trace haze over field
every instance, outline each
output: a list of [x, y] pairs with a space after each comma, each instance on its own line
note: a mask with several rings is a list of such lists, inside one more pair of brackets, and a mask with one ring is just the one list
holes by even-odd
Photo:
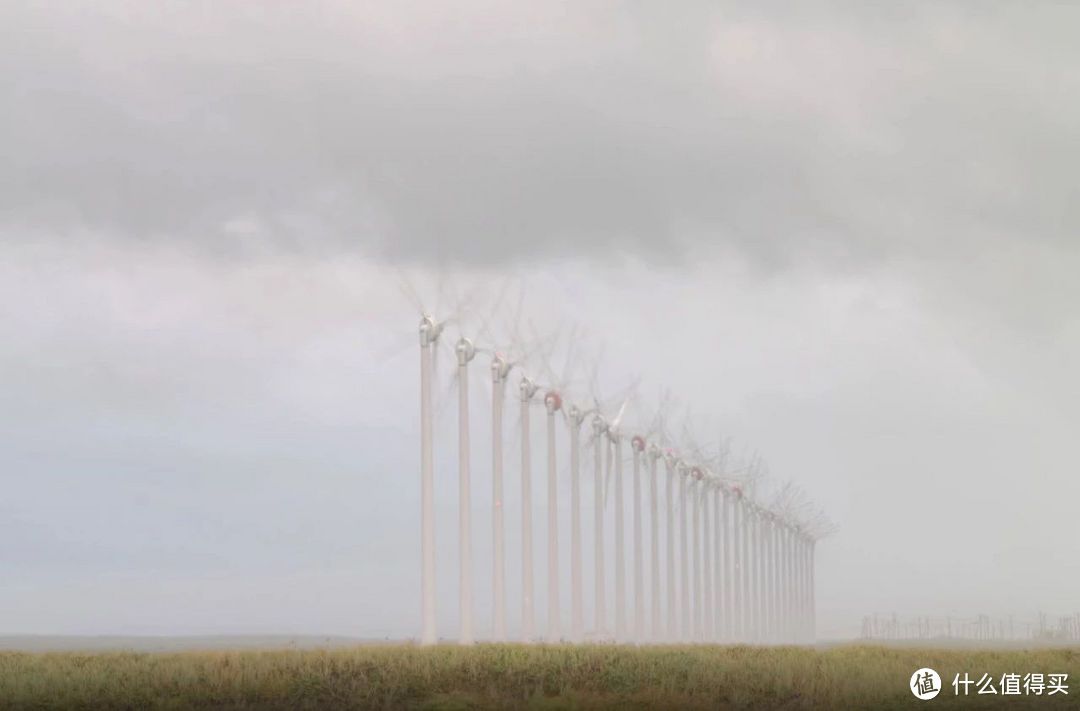
[[[996, 3], [818, 4], [783, 11], [757, 3], [682, 3], [677, 10], [624, 3], [309, 3], [293, 6], [112, 2], [47, 4], [0, 3], [0, 80], [8, 99], [0, 118], [0, 483], [0, 634], [324, 634], [371, 638], [416, 636], [419, 625], [416, 310], [400, 292], [403, 273], [430, 305], [478, 288], [479, 311], [504, 292], [512, 312], [520, 287], [537, 329], [579, 322], [594, 353], [603, 345], [601, 388], [618, 389], [635, 373], [650, 398], [665, 386], [695, 413], [702, 438], [730, 438], [736, 451], [760, 451], [774, 478], [799, 483], [841, 528], [818, 548], [818, 636], [853, 637], [867, 612], [938, 615], [1073, 613], [1080, 598], [1080, 538], [1077, 534], [1080, 323], [1080, 223], [1074, 166], [1080, 164], [1077, 7]], [[456, 504], [450, 403], [437, 441], [440, 631], [456, 628]], [[480, 410], [473, 480], [478, 634], [490, 624], [489, 472]], [[516, 631], [518, 568], [508, 566], [510, 629]], [[518, 550], [516, 519], [508, 520], [508, 552]], [[507, 465], [508, 500], [517, 503], [513, 466]]]

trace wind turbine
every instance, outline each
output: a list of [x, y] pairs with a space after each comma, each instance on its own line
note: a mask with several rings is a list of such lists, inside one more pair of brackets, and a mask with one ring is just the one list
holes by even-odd
[[676, 606], [675, 538], [674, 485], [679, 460], [672, 450], [668, 450], [664, 455], [666, 471], [666, 501], [667, 507], [666, 525], [667, 533], [666, 537], [667, 599], [667, 640], [673, 642], [679, 639]]
[[434, 505], [433, 442], [432, 371], [433, 367], [433, 350], [445, 326], [445, 322], [437, 322], [429, 315], [423, 314], [419, 327], [420, 355], [421, 403], [421, 555], [422, 622], [421, 644], [430, 645], [437, 642], [435, 592], [435, 550]]
[[756, 629], [755, 638], [760, 643], [767, 642], [766, 599], [766, 594], [765, 580], [766, 576], [765, 559], [765, 509], [756, 504], [754, 512], [754, 552], [755, 564], [754, 568], [755, 602], [755, 617]]
[[633, 456], [633, 543], [634, 565], [634, 616], [633, 641], [638, 642], [646, 638], [645, 629], [644, 594], [644, 573], [643, 569], [641, 491], [640, 477], [641, 473], [641, 459], [646, 447], [645, 439], [639, 435], [635, 435], [631, 441]]
[[520, 402], [520, 416], [522, 432], [521, 451], [522, 505], [522, 638], [526, 643], [534, 637], [534, 602], [532, 526], [530, 424], [529, 411], [531, 402], [539, 388], [528, 376], [523, 376], [519, 384]]
[[493, 492], [493, 637], [495, 641], [504, 641], [506, 637], [505, 592], [505, 540], [503, 486], [503, 410], [507, 380], [514, 364], [500, 353], [495, 353], [491, 363], [492, 387], [492, 396]]
[[743, 563], [745, 555], [742, 543], [744, 537], [742, 529], [743, 520], [742, 511], [742, 489], [737, 485], [732, 488], [733, 495], [731, 512], [732, 542], [732, 622], [731, 632], [733, 640], [737, 642], [744, 642], [744, 628], [745, 618], [743, 592]]
[[595, 413], [591, 423], [593, 431], [594, 457], [594, 556], [595, 569], [594, 576], [595, 600], [594, 608], [595, 622], [595, 634], [600, 638], [606, 632], [605, 585], [604, 537], [603, 473], [601, 441], [608, 425], [601, 414]]
[[549, 641], [557, 641], [561, 635], [558, 565], [558, 509], [555, 434], [555, 413], [561, 410], [562, 398], [556, 390], [550, 390], [545, 394], [544, 402], [547, 413], [548, 524], [548, 545], [547, 549], [548, 565], [548, 632], [547, 637]]
[[809, 544], [809, 581], [808, 579], [809, 589], [810, 621], [809, 620], [810, 642], [816, 641], [816, 617], [815, 564], [815, 560], [816, 538], [811, 538]]
[[792, 578], [793, 620], [793, 642], [797, 644], [801, 643], [803, 635], [802, 606], [801, 594], [802, 590], [801, 579], [801, 533], [796, 522], [793, 526], [792, 549], [792, 567], [793, 571]]
[[680, 461], [676, 468], [679, 475], [680, 531], [680, 613], [681, 622], [680, 638], [685, 641], [691, 637], [690, 623], [690, 608], [688, 528], [687, 513], [687, 486], [689, 475], [689, 466]]
[[663, 632], [660, 609], [661, 595], [661, 588], [659, 542], [660, 519], [659, 514], [657, 474], [657, 461], [661, 456], [659, 447], [653, 443], [649, 443], [647, 450], [647, 456], [649, 468], [650, 504], [650, 540], [651, 594], [650, 598], [651, 608], [651, 637], [654, 642], [663, 640]]
[[765, 606], [764, 613], [765, 641], [772, 643], [777, 642], [776, 628], [775, 605], [776, 596], [774, 531], [775, 527], [775, 516], [773, 512], [767, 511], [764, 516], [763, 535], [764, 548], [763, 559], [765, 574]]
[[570, 405], [567, 414], [567, 421], [570, 432], [571, 452], [571, 637], [573, 641], [581, 641], [584, 633], [583, 608], [582, 563], [582, 542], [580, 488], [580, 428], [587, 414], [575, 405]]
[[727, 580], [727, 575], [724, 568], [727, 558], [725, 548], [728, 536], [725, 527], [725, 495], [726, 486], [718, 476], [714, 489], [713, 498], [714, 522], [714, 589], [715, 639], [720, 642], [726, 641], [725, 628], [727, 620], [725, 587]]
[[786, 520], [783, 525], [782, 546], [782, 579], [783, 583], [781, 588], [783, 603], [783, 625], [785, 642], [790, 642], [792, 635], [792, 618], [791, 595], [792, 582], [791, 577], [791, 546], [792, 534], [790, 525]]
[[700, 541], [701, 535], [700, 508], [698, 504], [698, 491], [703, 475], [699, 466], [692, 466], [689, 470], [688, 488], [690, 505], [692, 509], [692, 533], [691, 537], [692, 545], [691, 553], [692, 559], [691, 575], [692, 583], [692, 630], [691, 639], [696, 642], [702, 639], [702, 607], [701, 592], [702, 588], [701, 571], [701, 546]]
[[796, 542], [798, 535], [798, 529], [794, 522], [788, 525], [787, 538], [787, 599], [788, 641], [794, 643], [798, 641], [798, 618], [796, 613], [795, 594], [796, 590], [795, 569]]
[[757, 641], [757, 612], [756, 585], [757, 561], [755, 556], [757, 536], [756, 525], [756, 506], [752, 500], [746, 499], [744, 503], [744, 543], [746, 547], [746, 556], [744, 561], [745, 603], [747, 637], [746, 641], [752, 643]]
[[459, 412], [458, 417], [459, 439], [459, 551], [460, 561], [459, 584], [460, 626], [459, 642], [464, 645], [473, 644], [472, 612], [471, 503], [469, 415], [468, 378], [468, 365], [476, 355], [475, 345], [467, 338], [461, 337], [455, 347], [458, 365]]
[[625, 399], [615, 419], [607, 426], [607, 434], [609, 442], [609, 456], [614, 461], [615, 479], [614, 483], [615, 495], [615, 630], [616, 640], [623, 642], [626, 638], [625, 578], [624, 514], [625, 510], [623, 495], [623, 471], [621, 445], [622, 437], [619, 427], [627, 404]]
[[739, 505], [742, 510], [741, 529], [741, 549], [740, 556], [742, 567], [740, 576], [742, 608], [743, 619], [742, 624], [744, 642], [751, 642], [752, 629], [750, 625], [751, 615], [750, 584], [750, 574], [751, 570], [749, 540], [749, 507], [750, 501], [748, 497], [742, 496], [739, 500]]
[[702, 524], [703, 588], [702, 592], [703, 608], [703, 641], [714, 641], [714, 618], [715, 610], [713, 592], [712, 539], [712, 527], [710, 517], [710, 490], [715, 486], [716, 478], [704, 469], [704, 477], [700, 484], [699, 496], [697, 505], [701, 508]]

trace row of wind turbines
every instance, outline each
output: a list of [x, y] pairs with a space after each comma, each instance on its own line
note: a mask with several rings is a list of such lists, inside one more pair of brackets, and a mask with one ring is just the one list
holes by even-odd
[[[567, 403], [554, 375], [545, 387], [524, 371], [522, 361], [495, 350], [480, 350], [464, 335], [454, 344], [458, 398], [459, 574], [459, 643], [475, 643], [473, 583], [469, 376], [478, 352], [490, 353], [492, 452], [492, 641], [557, 642], [808, 644], [815, 640], [815, 545], [831, 526], [794, 487], [785, 487], [769, 506], [752, 498], [742, 480], [692, 445], [676, 448], [667, 436], [653, 431], [632, 431], [624, 427], [627, 399], [608, 417], [599, 401]], [[422, 612], [421, 645], [436, 644], [436, 543], [434, 513], [434, 378], [438, 347], [448, 324], [424, 313], [419, 324], [420, 359]], [[520, 477], [521, 571], [521, 624], [514, 635], [507, 629], [506, 532], [504, 409], [514, 372], [522, 372], [516, 386], [520, 417], [520, 461], [510, 472]], [[540, 631], [534, 606], [532, 413], [541, 402], [546, 419], [546, 625]], [[569, 545], [570, 626], [564, 630], [560, 598], [558, 455], [556, 446], [561, 416], [569, 442]], [[583, 568], [583, 507], [581, 487], [583, 445], [592, 447], [593, 499], [592, 505], [593, 619], [585, 620]], [[608, 513], [614, 516], [612, 599], [608, 597], [605, 528]], [[627, 551], [625, 499], [628, 486], [632, 500], [630, 545]], [[614, 491], [614, 511], [607, 511], [608, 490]], [[630, 471], [627, 478], [624, 457], [628, 444]], [[582, 430], [592, 433], [583, 444]]]

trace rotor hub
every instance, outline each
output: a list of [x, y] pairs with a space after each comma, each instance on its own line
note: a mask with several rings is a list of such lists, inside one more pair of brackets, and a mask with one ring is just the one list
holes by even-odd
[[464, 366], [474, 358], [476, 353], [474, 344], [467, 338], [461, 336], [455, 347], [459, 365]]
[[519, 386], [520, 396], [523, 401], [528, 401], [534, 396], [538, 389], [538, 387], [532, 380], [527, 377], [522, 377]]

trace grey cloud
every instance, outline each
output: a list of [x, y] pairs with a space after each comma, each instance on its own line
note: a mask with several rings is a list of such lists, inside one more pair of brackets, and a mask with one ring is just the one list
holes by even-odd
[[183, 239], [213, 250], [358, 251], [396, 260], [494, 262], [621, 250], [671, 258], [701, 244], [736, 250], [767, 266], [804, 258], [836, 263], [901, 255], [970, 250], [1020, 238], [1065, 243], [1079, 222], [1068, 177], [1079, 151], [1070, 134], [1077, 115], [1074, 43], [1058, 28], [1072, 24], [1075, 9], [1042, 7], [1019, 12], [1006, 5], [916, 5], [881, 16], [834, 4], [789, 14], [768, 6], [686, 7], [678, 17], [633, 6], [516, 7], [513, 11], [472, 4], [436, 11], [406, 5], [362, 7], [325, 3], [296, 10], [118, 4], [101, 11], [88, 6], [9, 6], [3, 24], [8, 57], [1, 70], [12, 100], [0, 127], [8, 140], [0, 201], [5, 224], [94, 229], [135, 239]]

